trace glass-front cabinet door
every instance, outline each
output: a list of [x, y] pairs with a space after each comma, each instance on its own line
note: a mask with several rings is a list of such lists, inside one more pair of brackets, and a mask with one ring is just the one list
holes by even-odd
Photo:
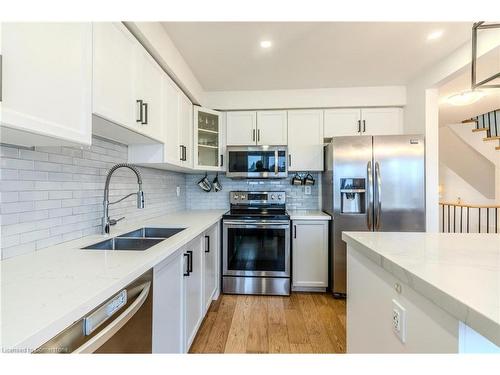
[[223, 159], [221, 143], [222, 136], [221, 133], [221, 116], [219, 112], [201, 107], [194, 107], [194, 120], [195, 166], [196, 169], [211, 170], [221, 170], [223, 163]]

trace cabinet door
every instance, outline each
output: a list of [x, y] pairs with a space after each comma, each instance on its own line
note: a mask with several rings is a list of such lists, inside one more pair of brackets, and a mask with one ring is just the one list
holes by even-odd
[[164, 101], [163, 108], [164, 106], [163, 138], [164, 146], [165, 162], [176, 165], [180, 165], [182, 154], [180, 146], [179, 119], [179, 101], [180, 97], [178, 91], [178, 89], [175, 84], [169, 77], [165, 75], [162, 80], [163, 84]]
[[203, 308], [206, 313], [217, 291], [218, 270], [217, 263], [218, 265], [219, 239], [219, 226], [217, 223], [207, 231], [204, 235], [204, 296], [203, 298], [204, 304]]
[[324, 111], [324, 137], [327, 138], [339, 136], [352, 136], [361, 134], [361, 109], [330, 109]]
[[400, 108], [365, 108], [361, 110], [362, 128], [362, 135], [393, 135], [402, 134], [403, 130], [403, 110]]
[[193, 107], [191, 102], [189, 98], [183, 93], [179, 89], [179, 125], [180, 143], [184, 148], [182, 158], [181, 165], [185, 167], [192, 168], [193, 166], [193, 140], [192, 142], [193, 134], [192, 132], [193, 128]]
[[290, 171], [323, 171], [323, 110], [294, 110], [288, 112], [288, 136], [289, 168]]
[[169, 259], [154, 267], [153, 296], [153, 353], [181, 353], [184, 351], [183, 306], [183, 275], [184, 271], [183, 266], [184, 265], [182, 253], [173, 259]]
[[328, 285], [328, 222], [324, 221], [293, 221], [293, 240], [292, 244], [293, 254], [293, 276], [292, 285], [295, 287], [317, 287], [326, 288]]
[[93, 101], [93, 113], [120, 125], [134, 129], [138, 128], [136, 116], [138, 112], [138, 107], [135, 96], [137, 79], [133, 79], [136, 74], [136, 60], [137, 42], [133, 36], [122, 23], [104, 23], [98, 22], [93, 24], [94, 28]]
[[[136, 118], [143, 120], [137, 123], [140, 131], [152, 138], [161, 140], [163, 135], [162, 122], [163, 111], [162, 107], [163, 103], [162, 90], [162, 78], [165, 74], [161, 68], [145, 50], [139, 43], [136, 48], [136, 72], [135, 79], [137, 80], [136, 87], [137, 87], [135, 99], [143, 101], [135, 107], [140, 111]], [[142, 119], [140, 115], [141, 111], [138, 105], [142, 105]]]
[[222, 138], [221, 113], [208, 109], [195, 106], [193, 111], [194, 115], [193, 127], [194, 131], [194, 142], [193, 146], [194, 152], [194, 167], [197, 169], [221, 171], [223, 158], [222, 153]]
[[287, 145], [287, 111], [259, 111], [257, 114], [257, 144], [262, 145]]
[[[44, 136], [60, 140], [60, 144], [75, 143], [89, 145], [91, 141], [92, 75], [92, 23], [38, 23], [26, 22], [24, 23], [2, 23], [1, 43], [2, 49], [2, 69], [1, 74], [2, 94], [2, 125], [14, 129], [13, 134], [20, 130], [20, 143], [27, 146], [42, 145], [49, 141]], [[19, 143], [9, 138], [10, 132], [5, 128], [2, 132], [2, 142]]]
[[252, 111], [238, 111], [236, 112], [227, 112], [226, 123], [226, 141], [227, 145], [243, 146], [248, 145], [255, 145], [256, 143], [257, 132], [256, 125], [256, 112]]
[[[199, 326], [203, 317], [202, 312], [202, 296], [203, 292], [202, 285], [202, 262], [201, 237], [199, 237], [185, 245], [186, 254], [190, 254], [191, 259], [188, 263], [187, 267], [190, 271], [188, 275], [184, 277], [185, 307], [185, 350], [188, 351], [197, 332]], [[185, 256], [185, 263], [189, 256]]]

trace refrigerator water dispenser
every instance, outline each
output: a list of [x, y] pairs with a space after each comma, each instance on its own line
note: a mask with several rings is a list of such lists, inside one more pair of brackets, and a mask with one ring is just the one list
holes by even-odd
[[365, 195], [366, 191], [366, 179], [362, 178], [341, 178], [340, 195], [341, 193], [341, 213], [348, 214], [362, 214], [366, 213]]

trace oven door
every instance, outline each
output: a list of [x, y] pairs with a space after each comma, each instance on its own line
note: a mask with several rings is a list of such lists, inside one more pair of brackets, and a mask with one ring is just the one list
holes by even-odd
[[223, 276], [230, 276], [278, 277], [290, 277], [290, 225], [289, 221], [268, 222], [260, 221], [247, 221], [229, 220], [223, 222]]
[[283, 146], [257, 146], [239, 147], [229, 146], [227, 149], [227, 158], [228, 162], [226, 176], [232, 178], [287, 178], [287, 149]]

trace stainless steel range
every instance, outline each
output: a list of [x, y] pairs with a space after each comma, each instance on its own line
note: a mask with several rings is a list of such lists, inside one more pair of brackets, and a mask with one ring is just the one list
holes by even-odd
[[286, 192], [242, 191], [232, 191], [230, 195], [230, 211], [223, 216], [223, 277], [222, 289], [224, 293], [241, 294], [290, 295], [290, 218], [286, 211]]

